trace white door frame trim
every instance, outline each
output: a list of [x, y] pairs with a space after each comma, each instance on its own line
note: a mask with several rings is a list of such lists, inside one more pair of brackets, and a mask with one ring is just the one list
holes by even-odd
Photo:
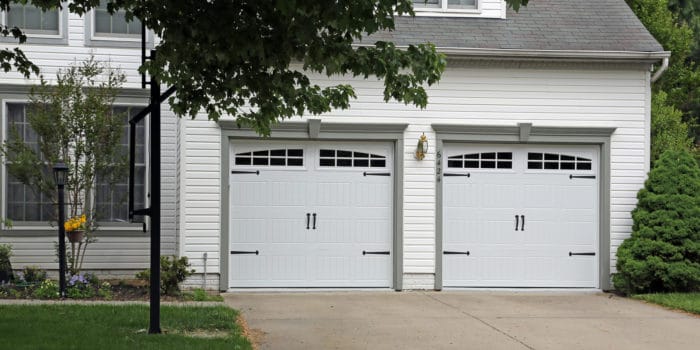
[[402, 290], [403, 286], [403, 169], [404, 131], [409, 124], [369, 123], [365, 124], [347, 123], [324, 123], [319, 119], [310, 119], [306, 121], [284, 122], [272, 127], [271, 138], [261, 138], [253, 129], [240, 127], [232, 120], [223, 120], [217, 121], [221, 131], [221, 223], [219, 290], [224, 291], [229, 289], [229, 256], [228, 251], [230, 234], [229, 229], [229, 216], [230, 200], [229, 193], [230, 149], [229, 145], [231, 140], [306, 140], [347, 141], [387, 141], [393, 143], [394, 159], [393, 216], [394, 222], [392, 247], [394, 252], [392, 262], [392, 288], [397, 291]]
[[441, 156], [445, 143], [455, 142], [462, 143], [476, 143], [565, 144], [596, 145], [600, 146], [599, 171], [599, 244], [599, 285], [602, 290], [611, 290], [610, 271], [610, 153], [611, 136], [617, 128], [611, 127], [544, 127], [534, 126], [530, 123], [520, 123], [516, 125], [471, 125], [449, 124], [431, 124], [436, 133], [437, 154], [436, 159], [436, 226], [435, 271], [435, 290], [442, 290], [443, 286], [442, 275], [443, 263], [442, 259], [443, 241], [442, 222], [443, 214], [442, 209]]

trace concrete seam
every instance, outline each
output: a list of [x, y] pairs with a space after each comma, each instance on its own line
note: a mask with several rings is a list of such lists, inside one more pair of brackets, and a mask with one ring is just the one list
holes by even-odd
[[467, 316], [483, 324], [501, 334], [519, 343], [528, 349], [535, 350], [535, 348], [527, 344], [513, 336], [500, 329], [486, 321], [476, 316], [464, 311], [463, 310], [443, 301], [438, 299], [433, 296], [426, 293], [422, 293], [427, 297], [437, 302], [455, 310], [462, 314]]

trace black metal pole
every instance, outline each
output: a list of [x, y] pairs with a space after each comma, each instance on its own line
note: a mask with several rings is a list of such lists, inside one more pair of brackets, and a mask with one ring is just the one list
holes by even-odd
[[[150, 172], [150, 203], [151, 235], [151, 257], [150, 266], [151, 270], [150, 289], [150, 321], [149, 334], [161, 333], [160, 324], [160, 232], [161, 221], [160, 202], [160, 172], [161, 159], [160, 120], [161, 116], [160, 101], [160, 85], [156, 78], [151, 76], [150, 82], [151, 92], [150, 105], [151, 103], [150, 124], [150, 163], [151, 167]], [[152, 49], [151, 54], [151, 60], [155, 59], [156, 51]]]
[[65, 231], [64, 223], [65, 221], [65, 212], [64, 185], [58, 184], [58, 225], [59, 227], [58, 234], [59, 264], [59, 293], [61, 298], [65, 298], [66, 294], [66, 254]]

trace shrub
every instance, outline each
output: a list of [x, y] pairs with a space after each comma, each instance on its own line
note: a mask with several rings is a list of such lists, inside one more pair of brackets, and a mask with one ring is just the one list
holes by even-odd
[[60, 295], [59, 294], [59, 288], [55, 281], [47, 280], [43, 281], [35, 291], [34, 289], [33, 295], [35, 298], [44, 299], [58, 299]]
[[[177, 295], [180, 291], [179, 284], [194, 272], [194, 270], [190, 270], [187, 257], [182, 257], [178, 259], [173, 255], [172, 260], [166, 256], [160, 256], [160, 291], [162, 295]], [[146, 281], [146, 285], [150, 285], [150, 268], [136, 274], [136, 278]]]
[[11, 245], [7, 244], [0, 244], [0, 284], [8, 282], [12, 279], [13, 276], [12, 272], [12, 268], [10, 260], [12, 253], [12, 249]]
[[639, 191], [637, 207], [632, 211], [633, 225], [632, 235], [622, 243], [617, 252], [617, 272], [613, 277], [615, 288], [624, 293], [677, 292], [696, 291], [700, 290], [700, 168], [688, 151], [669, 151], [663, 153], [650, 173], [643, 189]]
[[36, 266], [26, 266], [20, 273], [20, 280], [28, 284], [39, 284], [47, 279], [47, 275], [46, 271], [42, 270]]

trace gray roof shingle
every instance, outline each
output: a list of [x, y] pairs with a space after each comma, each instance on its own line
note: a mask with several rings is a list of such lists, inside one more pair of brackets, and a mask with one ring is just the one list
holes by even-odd
[[391, 41], [400, 46], [430, 41], [439, 48], [482, 49], [560, 50], [652, 52], [664, 51], [662, 47], [645, 28], [623, 0], [531, 0], [527, 7], [522, 7], [519, 12], [508, 10], [506, 19], [427, 17], [404, 17], [396, 18], [396, 31], [376, 33], [362, 41], [366, 43], [382, 40]]

